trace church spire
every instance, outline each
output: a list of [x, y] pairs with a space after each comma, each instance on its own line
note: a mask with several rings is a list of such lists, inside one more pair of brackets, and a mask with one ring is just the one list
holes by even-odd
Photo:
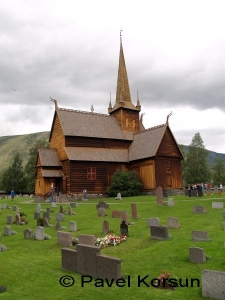
[[123, 49], [122, 38], [122, 30], [120, 30], [120, 43], [119, 62], [118, 72], [117, 85], [116, 98], [116, 102], [111, 111], [112, 112], [120, 108], [132, 109], [133, 110], [140, 111], [133, 104], [131, 100], [130, 90], [129, 85], [126, 67]]
[[131, 104], [131, 99], [129, 85], [126, 67], [123, 49], [122, 40], [122, 29], [120, 32], [120, 47], [119, 62], [118, 75], [117, 84], [116, 103], [118, 103], [122, 101], [130, 102]]

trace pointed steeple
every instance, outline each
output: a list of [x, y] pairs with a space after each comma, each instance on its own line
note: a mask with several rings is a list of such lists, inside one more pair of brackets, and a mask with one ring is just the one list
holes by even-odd
[[108, 111], [109, 115], [112, 110], [111, 97], [111, 92], [110, 95], [110, 99], [109, 104]]
[[139, 97], [139, 92], [137, 89], [137, 103], [136, 108], [140, 111], [141, 111], [141, 107]]
[[122, 40], [122, 33], [121, 35], [122, 29], [120, 32], [120, 44], [119, 61], [118, 74], [117, 83], [116, 102], [111, 111], [112, 112], [122, 107], [125, 108], [135, 110], [139, 110], [132, 104], [128, 79], [125, 61], [123, 49]]

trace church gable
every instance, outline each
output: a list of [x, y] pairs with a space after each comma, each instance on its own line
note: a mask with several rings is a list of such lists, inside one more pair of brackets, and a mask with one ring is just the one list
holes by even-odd
[[158, 149], [157, 154], [157, 155], [164, 156], [184, 158], [179, 148], [175, 139], [172, 134], [172, 133], [168, 126], [167, 129], [166, 129], [163, 137]]

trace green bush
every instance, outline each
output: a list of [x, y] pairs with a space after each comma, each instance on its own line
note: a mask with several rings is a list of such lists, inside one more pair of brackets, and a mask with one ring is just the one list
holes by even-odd
[[141, 183], [139, 175], [136, 171], [123, 170], [117, 169], [114, 173], [112, 177], [111, 185], [109, 186], [108, 191], [109, 196], [116, 196], [119, 192], [124, 197], [139, 195], [142, 186]]

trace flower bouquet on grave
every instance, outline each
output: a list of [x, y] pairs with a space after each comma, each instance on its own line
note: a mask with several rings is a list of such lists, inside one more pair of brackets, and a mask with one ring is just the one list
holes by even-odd
[[24, 225], [28, 224], [28, 220], [27, 222], [25, 215], [24, 217], [20, 217], [20, 225]]
[[177, 285], [177, 283], [171, 281], [170, 283], [170, 281], [171, 273], [166, 271], [167, 270], [162, 270], [162, 273], [158, 276], [156, 280], [154, 280], [153, 285], [154, 287], [168, 289], [172, 289], [176, 288], [174, 286], [174, 283], [176, 287]]
[[109, 246], [113, 246], [117, 245], [126, 240], [126, 236], [125, 235], [117, 236], [113, 234], [108, 234], [108, 235], [102, 238], [97, 238], [95, 242], [95, 245], [99, 247], [104, 248]]

